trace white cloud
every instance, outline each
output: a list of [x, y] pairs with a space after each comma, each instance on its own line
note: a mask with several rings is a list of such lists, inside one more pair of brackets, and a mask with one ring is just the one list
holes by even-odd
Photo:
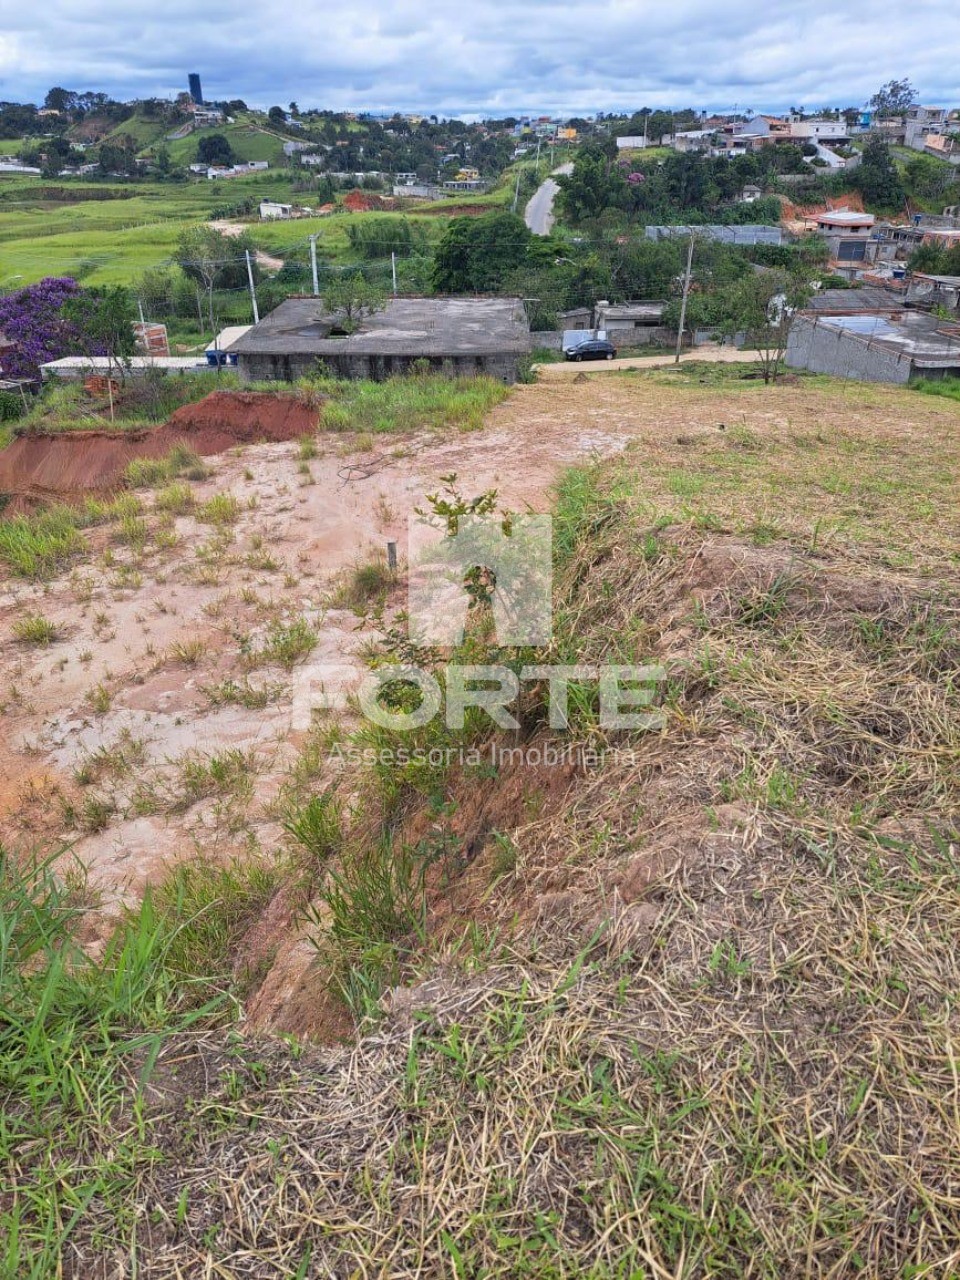
[[421, 109], [450, 113], [534, 109], [587, 112], [645, 105], [707, 108], [848, 105], [864, 102], [886, 79], [909, 76], [925, 101], [953, 105], [960, 102], [960, 6], [953, 0], [923, 0], [911, 11], [898, 0], [873, 0], [868, 9], [849, 0], [794, 0], [790, 9], [731, 0], [721, 7], [712, 0], [569, 2], [565, 0], [477, 0], [468, 6], [447, 0], [369, 0], [362, 6], [295, 6], [283, 0], [261, 0], [256, 6], [205, 8], [190, 0], [170, 0], [162, 6], [116, 0], [85, 0], [80, 18], [76, 0], [51, 0], [7, 15], [0, 41], [0, 98], [39, 100], [51, 85], [107, 91], [118, 97], [174, 93], [185, 87], [187, 71], [199, 70], [207, 97], [241, 97], [260, 106], [297, 100], [301, 106]]

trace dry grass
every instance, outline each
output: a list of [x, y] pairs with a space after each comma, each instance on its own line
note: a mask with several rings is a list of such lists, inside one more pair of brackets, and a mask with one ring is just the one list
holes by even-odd
[[[695, 385], [669, 403], [689, 420], [611, 464], [570, 473], [558, 497], [554, 661], [663, 663], [662, 732], [614, 738], [592, 724], [593, 693], [579, 688], [572, 699], [574, 740], [597, 748], [601, 762], [557, 782], [545, 770], [423, 771], [401, 807], [386, 806], [382, 778], [344, 776], [347, 855], [381, 834], [425, 869], [410, 937], [354, 938], [348, 973], [368, 1015], [356, 1044], [319, 1050], [250, 1039], [177, 1035], [162, 1048], [148, 1091], [145, 1127], [126, 1109], [62, 1154], [64, 1168], [101, 1164], [131, 1136], [164, 1154], [132, 1161], [128, 1187], [92, 1196], [69, 1241], [66, 1274], [112, 1278], [131, 1260], [148, 1280], [208, 1274], [232, 1280], [298, 1276], [748, 1278], [945, 1277], [960, 1275], [960, 1087], [956, 998], [960, 985], [960, 617], [955, 528], [960, 421], [951, 405], [932, 412], [926, 432], [886, 414], [908, 397], [863, 393], [864, 432], [817, 422], [801, 388], [774, 393], [768, 421], [737, 425], [736, 407], [757, 390], [731, 390], [721, 432], [715, 401]], [[329, 888], [348, 865], [323, 827], [327, 896], [312, 916], [321, 955], [335, 955]], [[543, 690], [531, 689], [524, 703], [524, 742], [548, 741]], [[29, 1182], [29, 1153], [14, 1180]]]

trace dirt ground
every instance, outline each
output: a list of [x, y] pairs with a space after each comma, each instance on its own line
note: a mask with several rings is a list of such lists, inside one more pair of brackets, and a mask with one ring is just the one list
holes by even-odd
[[[536, 366], [541, 377], [554, 378], [571, 378], [580, 373], [617, 372], [630, 369], [646, 369], [675, 365], [675, 354], [664, 352], [637, 357], [626, 357], [603, 360], [575, 362], [571, 361], [541, 364]], [[707, 344], [681, 356], [681, 363], [699, 362], [714, 363], [750, 363], [756, 361], [756, 352], [749, 350], [742, 350], [731, 346]]]
[[[756, 384], [669, 387], [654, 379], [588, 377], [574, 384], [558, 380], [516, 388], [480, 432], [379, 437], [317, 436], [317, 457], [304, 461], [295, 441], [244, 445], [210, 459], [210, 478], [192, 485], [197, 506], [174, 517], [175, 543], [150, 541], [139, 551], [114, 541], [110, 530], [92, 530], [90, 556], [47, 584], [0, 577], [0, 728], [6, 749], [0, 757], [0, 839], [20, 849], [50, 850], [64, 844], [63, 862], [82, 865], [100, 905], [100, 937], [117, 911], [136, 900], [175, 858], [201, 853], [212, 859], [255, 852], [270, 860], [285, 838], [275, 802], [304, 740], [303, 698], [353, 688], [362, 669], [360, 652], [372, 633], [354, 614], [329, 602], [339, 575], [381, 553], [390, 538], [408, 555], [408, 520], [450, 471], [467, 494], [496, 488], [505, 508], [549, 511], [551, 487], [565, 467], [635, 449], [639, 465], [681, 468], [692, 444], [715, 441], [728, 428], [761, 436], [828, 430], [893, 448], [902, 433], [956, 433], [956, 406], [885, 388], [864, 389], [854, 400], [842, 389], [810, 383], [766, 389]], [[241, 753], [250, 788], [241, 798], [183, 790], [188, 762], [227, 752]], [[284, 940], [270, 997], [261, 1001], [258, 1021], [274, 1024], [307, 966], [302, 944], [290, 936]], [[257, 657], [274, 630], [300, 620], [317, 631], [317, 646], [291, 669]], [[55, 643], [35, 648], [15, 639], [14, 623], [39, 612], [57, 627]], [[198, 518], [204, 501], [230, 493], [239, 503], [235, 524], [221, 530]], [[269, 692], [265, 705], [248, 706], [210, 691], [246, 683]]]

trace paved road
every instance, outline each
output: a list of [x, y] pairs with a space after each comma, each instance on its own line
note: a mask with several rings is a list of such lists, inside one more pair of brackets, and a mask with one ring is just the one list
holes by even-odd
[[[540, 185], [526, 206], [524, 217], [527, 226], [535, 235], [548, 235], [554, 223], [553, 203], [559, 188], [552, 175]], [[567, 163], [555, 170], [554, 175], [572, 173], [572, 163]]]
[[[673, 364], [675, 359], [673, 354], [664, 354], [655, 356], [623, 358], [607, 360], [539, 364], [535, 366], [541, 376], [555, 378], [575, 375], [580, 372], [591, 373], [660, 367]], [[755, 351], [743, 350], [728, 346], [706, 344], [691, 351], [685, 351], [681, 358], [681, 363], [696, 361], [727, 363], [732, 362], [754, 362], [758, 359]]]

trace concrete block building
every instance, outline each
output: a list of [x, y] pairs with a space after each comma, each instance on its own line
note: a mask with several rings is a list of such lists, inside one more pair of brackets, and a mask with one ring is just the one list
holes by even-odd
[[785, 359], [788, 367], [863, 381], [904, 384], [916, 377], [935, 379], [960, 376], [960, 327], [925, 313], [905, 310], [897, 314], [867, 313], [839, 315], [809, 313], [797, 315], [792, 322]]
[[432, 369], [458, 375], [486, 374], [507, 383], [516, 382], [520, 360], [531, 350], [530, 329], [522, 303], [517, 298], [393, 298], [380, 310], [365, 316], [355, 332], [344, 333], [335, 314], [326, 311], [320, 298], [299, 296], [287, 299], [229, 348], [229, 354], [237, 354], [240, 376], [251, 381], [263, 379], [287, 381], [316, 374], [320, 366], [345, 378], [381, 380], [395, 374], [407, 373], [420, 361]]

